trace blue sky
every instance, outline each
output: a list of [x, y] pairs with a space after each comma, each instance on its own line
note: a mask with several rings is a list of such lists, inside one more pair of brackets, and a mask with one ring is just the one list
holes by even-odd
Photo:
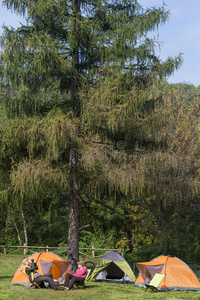
[[[161, 52], [158, 51], [157, 55], [159, 55], [162, 60], [166, 59], [169, 56], [177, 56], [179, 52], [183, 53], [183, 57], [184, 61], [180, 69], [167, 79], [171, 83], [184, 82], [193, 84], [198, 87], [200, 84], [199, 67], [200, 69], [200, 40], [199, 36], [200, 30], [200, 0], [164, 0], [165, 6], [167, 10], [170, 10], [171, 15], [168, 21], [163, 25], [159, 29], [157, 33], [159, 35], [159, 39], [162, 43]], [[143, 7], [157, 7], [163, 5], [163, 0], [139, 0]]]
[[[173, 83], [183, 82], [193, 84], [196, 86], [200, 85], [200, 78], [199, 74], [200, 62], [200, 40], [199, 36], [200, 30], [200, 0], [164, 0], [166, 9], [170, 11], [171, 15], [169, 20], [163, 26], [159, 27], [158, 32], [154, 32], [153, 34], [161, 43], [161, 50], [157, 49], [157, 55], [164, 61], [168, 56], [172, 57], [177, 56], [179, 52], [183, 53], [183, 64], [180, 69], [168, 78], [168, 82]], [[10, 25], [14, 27], [18, 26], [20, 22], [26, 22], [19, 16], [10, 12], [4, 7], [2, 7], [2, 0], [0, 0], [0, 26], [5, 25]], [[138, 1], [144, 8], [151, 7], [163, 6], [163, 0], [140, 0]], [[0, 28], [0, 35], [2, 32], [1, 26]]]

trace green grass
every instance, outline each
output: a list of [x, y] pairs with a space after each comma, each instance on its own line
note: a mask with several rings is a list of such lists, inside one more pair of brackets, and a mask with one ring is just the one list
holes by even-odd
[[[18, 285], [10, 285], [10, 282], [13, 276], [15, 271], [18, 267], [21, 262], [25, 257], [21, 255], [9, 255], [7, 256], [0, 256], [0, 300], [21, 300], [25, 299], [36, 300], [58, 300], [62, 299], [83, 300], [90, 299], [94, 300], [98, 299], [107, 300], [130, 300], [148, 299], [171, 300], [176, 299], [195, 300], [200, 300], [200, 291], [179, 291], [175, 292], [173, 291], [153, 293], [152, 291], [148, 290], [147, 292], [142, 288], [136, 287], [130, 284], [119, 284], [105, 283], [87, 282], [87, 288], [80, 290], [75, 289], [70, 291], [56, 291], [49, 289], [28, 289], [27, 287]], [[200, 279], [200, 267], [193, 265], [191, 267], [198, 277]]]

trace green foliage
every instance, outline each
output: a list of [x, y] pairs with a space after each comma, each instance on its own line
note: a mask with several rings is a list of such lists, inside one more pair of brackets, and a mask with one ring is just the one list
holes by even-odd
[[[80, 248], [92, 248], [93, 245], [95, 247], [93, 248], [108, 249], [114, 248], [115, 242], [113, 241], [114, 237], [110, 234], [109, 235], [105, 235], [101, 230], [99, 230], [98, 235], [88, 231], [83, 230], [85, 231], [81, 231], [80, 236], [80, 240], [79, 244]], [[95, 251], [95, 256], [103, 255], [102, 251]], [[91, 251], [88, 251], [88, 255], [91, 254]], [[85, 250], [84, 253], [86, 252]]]
[[197, 221], [199, 218], [199, 210], [195, 209], [192, 213], [188, 214], [187, 211], [192, 209], [189, 209], [191, 204], [187, 203], [187, 208], [182, 209], [182, 213], [176, 214], [176, 223], [174, 219], [172, 226], [173, 226], [174, 230], [170, 232], [169, 247], [169, 253], [172, 255], [176, 255], [180, 257], [189, 263], [194, 263], [199, 262], [199, 256], [198, 256], [200, 244], [199, 243], [199, 224]]
[[[14, 226], [13, 225], [13, 221], [10, 215], [11, 214], [8, 214], [6, 220], [5, 226], [5, 230], [4, 234], [5, 238], [3, 245], [4, 244], [9, 246], [10, 245], [17, 245], [18, 243], [17, 237]], [[20, 223], [19, 220], [18, 223]]]
[[187, 83], [177, 83], [179, 84], [174, 84], [176, 90], [178, 90], [182, 98], [183, 99], [187, 102], [193, 102], [197, 95], [197, 90], [194, 85]]

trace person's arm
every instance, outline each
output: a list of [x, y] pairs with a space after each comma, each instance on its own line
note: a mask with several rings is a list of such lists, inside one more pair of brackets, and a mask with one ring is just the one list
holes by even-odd
[[29, 274], [39, 268], [37, 266], [34, 262], [30, 264], [32, 265], [31, 266], [26, 268], [25, 267], [25, 271], [29, 276]]

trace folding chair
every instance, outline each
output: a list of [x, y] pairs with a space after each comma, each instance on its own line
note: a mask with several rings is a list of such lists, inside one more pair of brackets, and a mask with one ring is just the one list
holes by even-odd
[[159, 291], [158, 288], [161, 282], [165, 276], [165, 274], [162, 274], [156, 273], [152, 279], [149, 284], [145, 284], [146, 288], [145, 291], [145, 293], [147, 289], [151, 289], [154, 292]]
[[81, 288], [82, 289], [86, 287], [85, 282], [86, 284], [86, 282], [89, 278], [91, 271], [91, 269], [87, 269], [87, 274], [85, 280], [82, 282], [78, 282], [74, 283], [74, 285], [73, 286], [77, 288]]
[[[39, 288], [41, 288], [40, 285], [41, 284], [43, 283], [43, 281], [39, 283], [33, 282], [29, 288], [29, 289], [34, 287]], [[22, 273], [29, 278], [29, 277], [25, 271], [23, 270], [21, 270]]]

